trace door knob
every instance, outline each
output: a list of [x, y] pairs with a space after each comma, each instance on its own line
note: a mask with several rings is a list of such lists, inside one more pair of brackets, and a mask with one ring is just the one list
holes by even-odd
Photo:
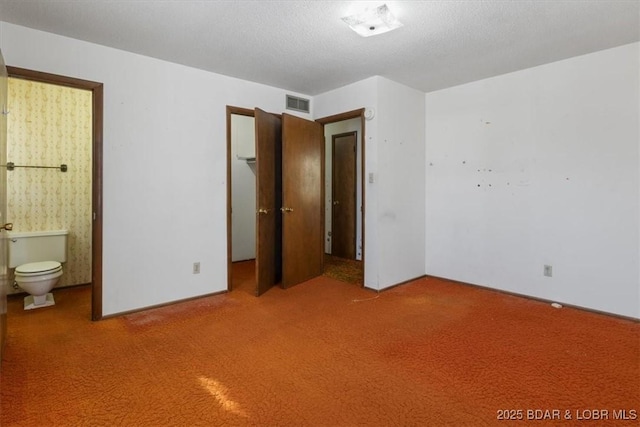
[[0, 226], [0, 231], [3, 230], [11, 231], [13, 228], [13, 224], [11, 223], [7, 223], [2, 226]]
[[336, 200], [337, 201], [333, 201], [333, 204], [334, 206], [339, 205], [340, 202]]
[[259, 208], [257, 212], [259, 215], [262, 214], [267, 214], [269, 213], [269, 209]]
[[285, 213], [286, 212], [293, 212], [293, 208], [283, 207], [281, 208], [281, 212]]

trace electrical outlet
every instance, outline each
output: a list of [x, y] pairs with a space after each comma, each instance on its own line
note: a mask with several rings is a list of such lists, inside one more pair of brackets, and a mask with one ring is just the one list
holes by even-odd
[[194, 262], [193, 265], [193, 274], [199, 274], [200, 272], [200, 262]]
[[552, 266], [550, 265], [544, 265], [544, 276], [548, 277], [552, 277]]

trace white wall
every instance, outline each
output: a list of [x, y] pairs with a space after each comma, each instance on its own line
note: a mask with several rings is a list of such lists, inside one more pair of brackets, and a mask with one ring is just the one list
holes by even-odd
[[377, 171], [374, 185], [378, 185], [378, 215], [376, 219], [378, 230], [380, 263], [379, 272], [379, 288], [384, 288], [425, 275], [425, 131], [425, 104], [424, 93], [380, 77], [378, 85], [378, 136]]
[[[426, 94], [426, 247], [427, 274], [448, 278], [622, 315], [640, 317], [639, 189], [639, 44], [635, 43], [526, 70]], [[553, 277], [543, 277], [544, 264], [553, 266]]]
[[[375, 109], [375, 118], [365, 121], [365, 175], [367, 179], [365, 186], [365, 234], [364, 238], [365, 286], [374, 289], [382, 289], [425, 274], [424, 209], [425, 180], [424, 153], [424, 93], [376, 76], [314, 97], [314, 117], [324, 117], [365, 107]], [[373, 183], [369, 182], [368, 175], [373, 174]]]
[[[268, 111], [284, 111], [285, 91], [101, 46], [0, 22], [1, 48], [8, 65], [95, 81], [104, 83], [104, 123], [103, 314], [107, 315], [224, 290], [227, 286], [226, 199], [227, 176], [226, 167], [226, 105], [250, 108], [259, 107]], [[192, 264], [195, 260], [201, 262], [201, 275], [192, 275]]]

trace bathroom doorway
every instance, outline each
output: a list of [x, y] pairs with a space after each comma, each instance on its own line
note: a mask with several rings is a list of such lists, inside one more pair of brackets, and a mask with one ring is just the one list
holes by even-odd
[[[89, 269], [81, 283], [73, 283], [78, 285], [85, 284], [91, 284], [91, 320], [98, 320], [102, 319], [102, 169], [103, 99], [103, 87], [102, 83], [95, 82], [19, 68], [13, 67], [7, 67], [10, 86], [12, 81], [31, 84], [39, 89], [46, 86], [50, 89], [63, 88], [70, 88], [87, 94], [89, 99], [87, 103], [88, 107], [89, 146], [84, 146], [80, 149], [87, 152], [87, 164], [82, 164], [75, 155], [69, 155], [68, 165], [63, 169], [72, 170], [84, 169], [86, 176], [90, 178], [90, 183], [84, 191], [87, 206], [78, 210], [82, 216], [81, 220], [86, 226], [77, 238], [86, 240], [85, 246], [91, 254], [86, 257], [85, 264], [90, 263]], [[20, 229], [20, 218], [10, 218], [15, 224], [16, 229]], [[37, 96], [40, 90], [34, 90], [30, 96]], [[8, 145], [11, 144], [11, 132], [8, 137]], [[38, 114], [38, 110], [34, 109], [32, 114]], [[62, 173], [62, 166], [59, 171], [53, 173]]]

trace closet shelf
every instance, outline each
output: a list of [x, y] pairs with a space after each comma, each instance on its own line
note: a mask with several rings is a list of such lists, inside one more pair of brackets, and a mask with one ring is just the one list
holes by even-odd
[[236, 156], [238, 160], [243, 160], [247, 162], [248, 163], [254, 163], [256, 162], [256, 158], [254, 157], [248, 157]]

